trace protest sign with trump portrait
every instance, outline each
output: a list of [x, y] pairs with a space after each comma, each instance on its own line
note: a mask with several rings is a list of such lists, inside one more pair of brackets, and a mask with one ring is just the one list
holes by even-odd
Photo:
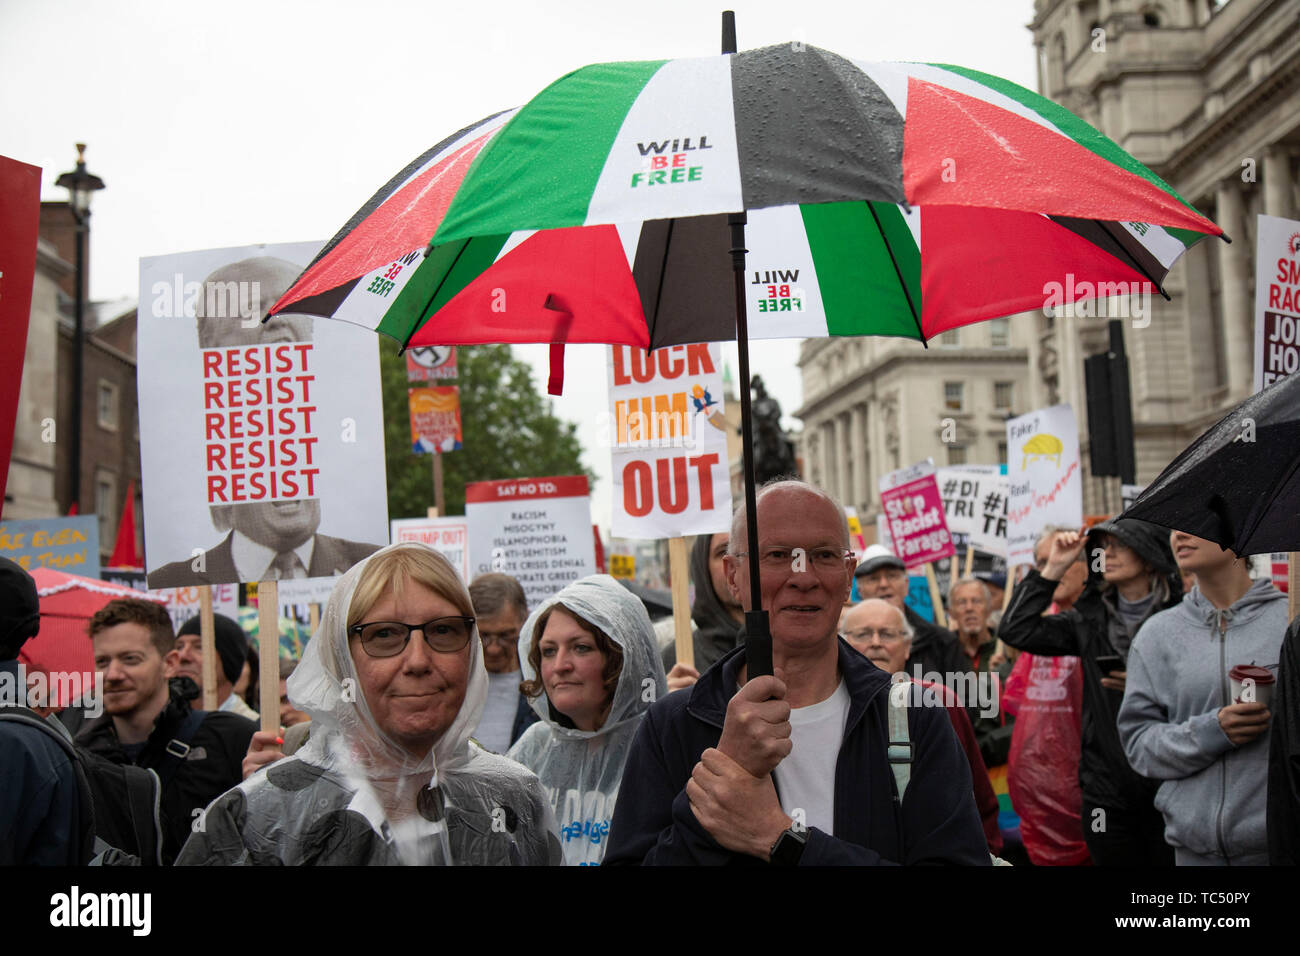
[[262, 323], [264, 312], [299, 274], [319, 246], [318, 242], [219, 249], [142, 259], [138, 328], [140, 435], [148, 583], [151, 588], [281, 579], [328, 577], [341, 572], [386, 543], [388, 530], [377, 340], [371, 332], [342, 323], [286, 314]]

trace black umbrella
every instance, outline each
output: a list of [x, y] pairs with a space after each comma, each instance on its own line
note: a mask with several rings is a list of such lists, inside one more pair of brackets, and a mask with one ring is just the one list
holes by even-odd
[[1249, 397], [1187, 448], [1152, 482], [1124, 514], [1214, 541], [1240, 555], [1300, 550], [1300, 375], [1290, 376]]

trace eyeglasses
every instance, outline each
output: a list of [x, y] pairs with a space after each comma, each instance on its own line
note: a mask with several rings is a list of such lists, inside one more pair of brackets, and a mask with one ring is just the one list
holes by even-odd
[[882, 641], [891, 642], [899, 640], [906, 636], [904, 631], [885, 628], [864, 628], [859, 630], [844, 633], [846, 638], [853, 641], [870, 641], [874, 635], [878, 635]]
[[500, 644], [507, 647], [517, 644], [520, 636], [519, 632], [515, 631], [508, 631], [491, 633], [480, 630], [479, 634], [483, 645], [486, 648], [496, 644]]
[[[760, 571], [772, 573], [787, 571], [792, 573], [807, 570], [809, 565], [821, 572], [846, 571], [845, 560], [854, 557], [852, 550], [821, 548], [811, 549], [774, 547], [763, 550], [759, 557]], [[739, 552], [733, 556], [739, 558], [750, 556], [748, 552]]]
[[348, 630], [350, 634], [359, 635], [363, 650], [372, 658], [386, 658], [401, 654], [405, 649], [413, 631], [420, 630], [429, 648], [435, 652], [448, 654], [458, 652], [466, 647], [475, 621], [474, 617], [461, 617], [457, 616], [434, 619], [423, 624], [410, 625], [399, 622], [374, 622], [355, 625]]

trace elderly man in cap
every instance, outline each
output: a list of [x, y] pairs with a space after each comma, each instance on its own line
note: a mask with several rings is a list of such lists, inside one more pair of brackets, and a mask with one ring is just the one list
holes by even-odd
[[879, 598], [901, 610], [914, 635], [903, 669], [910, 676], [930, 674], [958, 674], [968, 670], [956, 637], [951, 631], [926, 620], [905, 604], [909, 587], [907, 571], [903, 561], [882, 545], [870, 545], [854, 573], [859, 594], [862, 599]]
[[[232, 712], [254, 721], [260, 716], [234, 692], [234, 685], [247, 665], [248, 641], [242, 628], [237, 622], [222, 614], [214, 614], [214, 643], [218, 659], [216, 679], [218, 710]], [[173, 650], [169, 657], [171, 676], [188, 676], [203, 690], [202, 653], [199, 615], [194, 615], [179, 628]]]
[[[841, 620], [841, 633], [847, 642], [881, 669], [892, 675], [902, 673], [915, 635], [903, 612], [893, 604], [877, 598], [870, 598], [852, 607]], [[980, 814], [990, 853], [996, 855], [1001, 851], [1003, 842], [998, 823], [999, 804], [991, 784], [969, 716], [951, 692], [942, 685], [917, 680], [919, 687], [930, 693], [923, 699], [921, 693], [913, 693], [912, 700], [925, 702], [938, 701], [945, 707], [970, 768], [974, 795]]]

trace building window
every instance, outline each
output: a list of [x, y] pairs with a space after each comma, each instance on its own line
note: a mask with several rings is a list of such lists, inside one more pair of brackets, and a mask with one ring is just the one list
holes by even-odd
[[97, 471], [95, 482], [95, 512], [98, 519], [100, 543], [101, 551], [111, 551], [115, 527], [116, 481], [112, 472]]
[[994, 407], [998, 410], [1010, 410], [1013, 405], [1013, 382], [994, 382]]
[[1010, 337], [1009, 318], [1003, 317], [990, 320], [990, 343], [993, 348], [1010, 348]]
[[117, 431], [119, 416], [119, 393], [118, 386], [110, 382], [100, 379], [98, 385], [97, 418], [99, 427], [109, 431]]
[[964, 408], [963, 395], [963, 383], [959, 382], [944, 382], [944, 396], [945, 410], [962, 412]]
[[998, 442], [997, 446], [998, 452], [998, 463], [1005, 466], [1007, 464], [1008, 452], [1008, 443], [1004, 440]]
[[942, 333], [939, 337], [939, 344], [945, 347], [957, 347], [960, 343], [959, 329], [951, 329]]
[[947, 446], [948, 465], [963, 465], [967, 464], [967, 448], [965, 445], [951, 444]]

